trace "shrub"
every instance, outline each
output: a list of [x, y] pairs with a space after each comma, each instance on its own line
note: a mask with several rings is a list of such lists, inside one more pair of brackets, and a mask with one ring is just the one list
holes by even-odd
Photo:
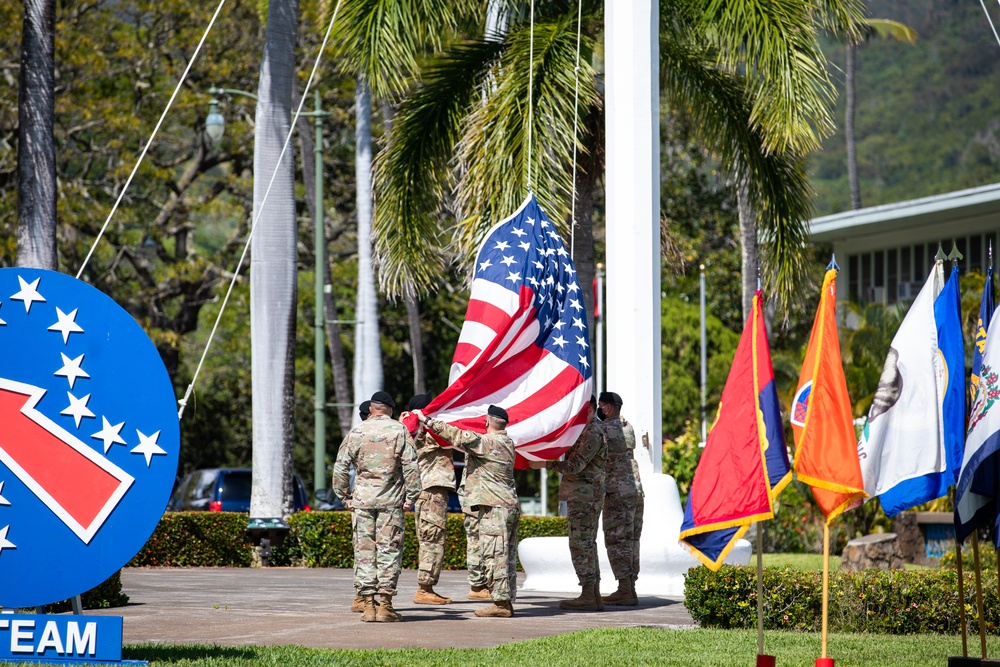
[[[177, 512], [164, 514], [154, 534], [129, 565], [136, 566], [212, 566], [247, 567], [251, 565], [252, 546], [246, 535], [247, 515], [240, 513]], [[270, 564], [346, 568], [353, 566], [351, 512], [300, 512], [291, 516], [288, 521], [290, 530], [283, 544], [272, 548]], [[452, 513], [447, 515], [444, 569], [464, 569], [466, 562], [466, 538], [462, 514]], [[542, 517], [527, 516], [520, 518], [519, 539], [540, 536], [568, 536], [568, 529], [565, 517]], [[407, 513], [404, 537], [403, 568], [417, 568], [418, 552], [413, 513]]]
[[[101, 609], [125, 606], [129, 602], [129, 598], [122, 590], [121, 573], [119, 570], [102, 583], [81, 595], [81, 601], [83, 609]], [[51, 604], [46, 606], [47, 613], [61, 613], [73, 610], [71, 599], [60, 602]]]
[[167, 512], [163, 516], [152, 536], [128, 565], [135, 566], [209, 566], [250, 567], [253, 548], [246, 535], [247, 514], [223, 512]]
[[[856, 573], [837, 572], [830, 575], [829, 613], [829, 630], [836, 632], [872, 633], [878, 634], [957, 633], [960, 623], [956, 574], [955, 570], [885, 571], [870, 570]], [[692, 616], [703, 628], [751, 628], [756, 626], [756, 568], [724, 566], [716, 574], [703, 567], [688, 570], [685, 586], [685, 604]], [[764, 596], [764, 625], [768, 630], [783, 629], [819, 630], [821, 622], [821, 572], [771, 568], [765, 568], [763, 574]], [[1000, 609], [996, 586], [983, 587], [984, 611], [987, 630], [992, 634], [1000, 634]], [[973, 575], [969, 573], [965, 580], [967, 622], [973, 627], [978, 623]]]

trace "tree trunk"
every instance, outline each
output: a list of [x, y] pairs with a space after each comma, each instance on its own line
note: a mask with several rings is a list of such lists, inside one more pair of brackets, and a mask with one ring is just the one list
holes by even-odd
[[748, 184], [740, 177], [737, 188], [737, 195], [740, 231], [742, 270], [742, 303], [744, 320], [748, 317], [752, 308], [752, 301], [757, 288], [759, 276], [759, 260], [757, 240], [757, 228], [754, 211], [749, 199]]
[[17, 206], [18, 210], [17, 266], [57, 270], [56, 235], [56, 172], [53, 128], [54, 122], [54, 56], [55, 0], [26, 0], [24, 10], [19, 84], [18, 133], [18, 154], [17, 158], [18, 184]]
[[[333, 401], [336, 405], [339, 428], [342, 437], [346, 436], [350, 429], [352, 420], [351, 393], [347, 375], [347, 367], [341, 337], [341, 332], [335, 299], [331, 289], [324, 292], [324, 304], [315, 306], [324, 308], [325, 330], [333, 378]], [[324, 211], [321, 219], [315, 209], [315, 139], [312, 124], [308, 118], [300, 116], [296, 128], [300, 137], [302, 159], [301, 163], [305, 185], [308, 209], [314, 224], [324, 224], [324, 237], [328, 241], [321, 250], [326, 256], [329, 243], [326, 233], [326, 216]], [[323, 264], [323, 279], [326, 286], [332, 285], [332, 279], [329, 260], [327, 256]], [[293, 105], [297, 105], [300, 98], [296, 88], [293, 84]], [[307, 158], [306, 151], [310, 153]]]
[[[358, 245], [358, 275], [357, 302], [355, 314], [354, 395], [355, 407], [383, 387], [383, 371], [381, 355], [377, 295], [372, 259], [371, 227], [372, 223], [372, 152], [371, 129], [371, 91], [366, 81], [360, 77], [356, 80], [356, 157], [355, 168], [357, 185]], [[361, 420], [356, 414], [351, 414], [355, 424]]]
[[[253, 478], [250, 518], [286, 518], [292, 511], [291, 482], [291, 456], [293, 436], [293, 378], [296, 324], [297, 285], [297, 226], [294, 195], [294, 156], [289, 151], [278, 161], [282, 146], [289, 131], [298, 7], [296, 0], [270, 0], [260, 76], [256, 117], [254, 165], [254, 217], [259, 221], [253, 235], [251, 250], [251, 310], [252, 364]], [[265, 204], [263, 199], [273, 175], [273, 182]]]
[[413, 362], [414, 394], [421, 394], [426, 392], [425, 372], [422, 345], [422, 336], [419, 306], [416, 296], [408, 291], [405, 296], [405, 302], [410, 335], [411, 353]]
[[856, 148], [855, 129], [855, 118], [856, 98], [855, 91], [857, 46], [849, 43], [846, 48], [845, 83], [845, 137], [852, 208], [857, 210], [862, 208]]

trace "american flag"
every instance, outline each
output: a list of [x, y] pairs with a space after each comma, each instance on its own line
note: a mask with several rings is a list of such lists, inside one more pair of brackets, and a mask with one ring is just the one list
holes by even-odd
[[572, 259], [554, 225], [541, 209], [531, 193], [515, 213], [492, 228], [485, 237], [476, 259], [469, 304], [450, 372], [449, 385], [423, 412], [460, 428], [482, 432], [484, 415], [491, 403], [505, 408], [509, 417], [507, 431], [517, 447], [519, 468], [526, 467], [526, 460], [549, 460], [557, 458], [573, 444], [586, 424], [588, 403], [592, 392], [591, 352], [587, 316]]

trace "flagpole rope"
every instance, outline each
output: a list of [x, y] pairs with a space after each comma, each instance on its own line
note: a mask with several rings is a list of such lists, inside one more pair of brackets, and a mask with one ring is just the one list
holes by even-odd
[[530, 6], [529, 29], [529, 84], [528, 107], [527, 151], [527, 188], [530, 193], [532, 189], [531, 175], [532, 167], [533, 104], [533, 53], [534, 31], [534, 0], [532, 0]]
[[577, 160], [578, 124], [579, 92], [581, 39], [582, 27], [582, 0], [578, 1], [578, 20], [574, 77], [573, 144], [572, 175], [571, 218], [571, 245], [570, 258], [575, 257], [575, 229], [577, 224], [576, 215], [577, 183]]
[[159, 130], [165, 118], [185, 81], [192, 66], [198, 56], [203, 45], [226, 1], [221, 0], [188, 63], [157, 123], [154, 128], [117, 199], [107, 217], [97, 236], [94, 240], [86, 256], [75, 277], [80, 278], [101, 239], [110, 223], [131, 183]]
[[[317, 71], [341, 6], [343, 0], [338, 0], [308, 79], [306, 83], [280, 153], [266, 190], [254, 218], [242, 252], [211, 332], [191, 381], [186, 390], [183, 398], [179, 400], [178, 419], [181, 419], [190, 396], [196, 383], [233, 290], [238, 279], [255, 230], [259, 222], [267, 200], [288, 147]], [[322, 211], [317, 211], [317, 216], [322, 216]]]
[[[1000, 34], [998, 34], [997, 30], [989, 14], [985, 4], [984, 0], [980, 0], [981, 5], [995, 37], [995, 38], [1000, 46]], [[1000, 0], [998, 0], [998, 4], [1000, 4]]]

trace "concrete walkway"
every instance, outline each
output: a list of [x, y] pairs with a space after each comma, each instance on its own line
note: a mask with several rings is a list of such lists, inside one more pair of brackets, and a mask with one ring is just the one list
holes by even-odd
[[222, 645], [297, 645], [319, 648], [463, 648], [486, 647], [591, 628], [641, 626], [666, 627], [693, 627], [692, 620], [680, 599], [641, 596], [637, 607], [608, 607], [605, 612], [567, 612], [559, 609], [558, 601], [576, 596], [532, 592], [518, 595], [512, 619], [479, 619], [472, 613], [485, 603], [464, 600], [468, 587], [465, 571], [444, 571], [437, 591], [456, 600], [448, 606], [414, 605], [412, 599], [416, 589], [416, 571], [403, 571], [394, 607], [405, 617], [401, 624], [360, 623], [360, 615], [349, 610], [354, 594], [352, 570], [342, 569], [267, 568], [237, 569], [217, 568], [126, 568], [122, 574], [124, 592], [131, 597], [128, 607], [85, 612], [94, 615], [121, 615], [124, 619], [124, 642], [133, 643], [147, 642]]

